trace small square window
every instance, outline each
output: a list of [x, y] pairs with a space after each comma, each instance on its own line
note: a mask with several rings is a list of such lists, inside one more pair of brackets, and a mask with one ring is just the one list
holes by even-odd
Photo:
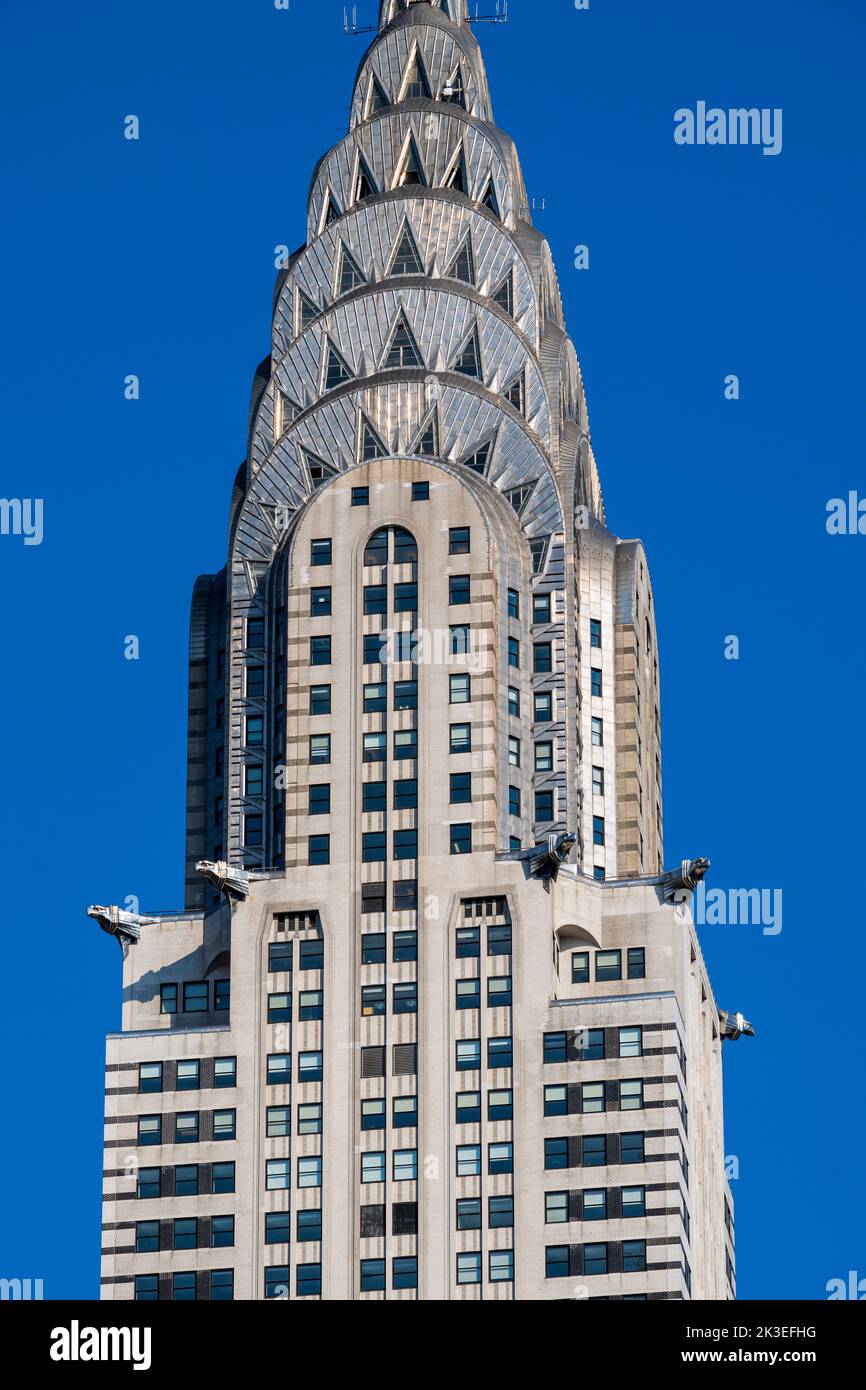
[[351, 505], [355, 507], [369, 506], [369, 487], [353, 487], [351, 494]]
[[429, 482], [414, 482], [412, 485], [412, 501], [428, 501], [430, 494], [430, 487]]

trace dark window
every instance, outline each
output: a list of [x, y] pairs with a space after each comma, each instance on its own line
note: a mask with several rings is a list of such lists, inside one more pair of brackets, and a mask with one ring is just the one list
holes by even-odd
[[553, 669], [552, 643], [537, 643], [534, 647], [534, 670], [536, 674], [544, 674], [551, 673]]
[[209, 1005], [209, 987], [207, 982], [188, 982], [183, 985], [183, 1012], [207, 1012]]
[[393, 985], [393, 1011], [395, 1015], [402, 1014], [413, 1014], [417, 1012], [417, 985], [415, 981]]
[[509, 588], [508, 593], [508, 616], [510, 619], [519, 620], [520, 614], [520, 597], [518, 591]]
[[472, 778], [470, 773], [458, 773], [450, 775], [450, 804], [459, 804], [472, 803]]
[[461, 1231], [467, 1231], [480, 1230], [482, 1225], [482, 1213], [481, 1200], [477, 1198], [458, 1200], [456, 1204], [456, 1230]]
[[627, 963], [627, 971], [629, 979], [643, 979], [646, 975], [645, 948], [631, 948], [628, 950]]
[[602, 625], [600, 620], [590, 620], [590, 628], [591, 646], [594, 648], [602, 648]]
[[309, 836], [308, 843], [308, 864], [312, 866], [317, 865], [328, 865], [330, 861], [330, 836], [326, 835]]
[[235, 1162], [221, 1162], [213, 1164], [212, 1175], [212, 1190], [214, 1194], [235, 1193], [236, 1167]]
[[521, 817], [521, 789], [511, 786], [509, 789], [509, 814], [513, 817]]
[[472, 824], [458, 824], [450, 826], [450, 851], [453, 856], [472, 853]]
[[330, 616], [332, 611], [332, 592], [330, 587], [315, 587], [311, 589], [311, 606], [310, 613], [311, 617], [317, 617]]
[[456, 980], [456, 1006], [457, 1010], [480, 1008], [481, 1000], [481, 983], [479, 978], [473, 979]]
[[570, 1273], [569, 1260], [569, 1246], [564, 1246], [546, 1247], [545, 1254], [546, 1258], [546, 1278], [568, 1278]]
[[387, 784], [385, 780], [363, 783], [363, 801], [362, 808], [365, 813], [384, 813], [387, 808]]
[[163, 1070], [162, 1063], [143, 1063], [139, 1065], [139, 1080], [138, 1089], [140, 1094], [159, 1092], [163, 1090]]
[[394, 810], [409, 810], [416, 809], [418, 805], [418, 781], [414, 779], [398, 779], [394, 785]]
[[424, 501], [429, 500], [429, 482], [416, 482], [412, 484], [412, 501]]
[[135, 1248], [137, 1253], [147, 1253], [158, 1252], [160, 1247], [159, 1232], [159, 1220], [152, 1221], [141, 1221], [136, 1223], [136, 1237]]
[[511, 1068], [513, 1061], [513, 1052], [512, 1037], [488, 1038], [488, 1053], [487, 1062], [489, 1068]]
[[292, 968], [293, 944], [290, 940], [286, 942], [270, 942], [269, 947], [269, 973], [290, 972]]
[[571, 956], [571, 979], [573, 984], [584, 984], [590, 982], [590, 977], [589, 952], [573, 952]]
[[493, 925], [488, 928], [488, 947], [487, 952], [488, 956], [507, 955], [511, 954], [512, 946], [512, 930], [510, 925]]
[[386, 1265], [384, 1259], [371, 1259], [360, 1261], [360, 1292], [384, 1291], [386, 1287]]
[[551, 598], [550, 594], [533, 594], [533, 622], [536, 624], [548, 624], [551, 620]]
[[544, 1063], [561, 1063], [568, 1061], [567, 1050], [567, 1034], [564, 1032], [544, 1033], [543, 1046]]
[[260, 618], [249, 618], [247, 624], [247, 647], [251, 649], [260, 649], [265, 647], [265, 626], [264, 619]]
[[352, 487], [351, 501], [352, 507], [369, 506], [369, 489], [366, 487]]
[[[263, 666], [252, 666], [247, 669], [246, 678], [246, 693], [249, 698], [262, 698], [264, 695], [264, 678], [265, 672]], [[218, 727], [222, 727], [222, 717], [219, 718]]]
[[296, 1292], [298, 1297], [315, 1296], [321, 1296], [321, 1264], [304, 1264], [296, 1266]]
[[566, 1169], [569, 1165], [568, 1158], [568, 1138], [550, 1138], [544, 1140], [544, 1163], [545, 1169], [550, 1170]]
[[320, 1241], [322, 1228], [321, 1209], [298, 1210], [297, 1217], [297, 1242]]
[[449, 601], [452, 606], [470, 604], [470, 578], [467, 574], [449, 577]]
[[466, 554], [470, 553], [471, 546], [470, 541], [470, 528], [466, 527], [461, 527], [457, 528], [451, 528], [449, 532], [449, 553], [453, 555], [458, 554]]
[[481, 951], [480, 928], [458, 928], [456, 936], [456, 958], [461, 959], [469, 959], [480, 958]]
[[636, 1164], [645, 1162], [645, 1146], [643, 1133], [628, 1133], [620, 1135], [621, 1155], [621, 1164]]
[[471, 725], [467, 724], [450, 725], [450, 751], [452, 755], [471, 752], [472, 745], [471, 740]]
[[312, 666], [331, 666], [331, 636], [320, 636], [310, 638], [310, 662]]
[[332, 564], [332, 543], [330, 539], [320, 539], [311, 541], [311, 567], [328, 566]]
[[395, 963], [417, 962], [417, 932], [413, 931], [394, 932], [393, 941], [393, 959]]
[[592, 668], [591, 675], [591, 695], [596, 698], [601, 698], [603, 693], [602, 682], [602, 671], [596, 668]]
[[489, 1197], [489, 1206], [488, 1224], [490, 1228], [512, 1228], [514, 1224], [514, 1200], [512, 1195], [498, 1197]]
[[373, 882], [362, 885], [362, 914], [367, 915], [383, 913], [386, 911], [386, 882]]
[[309, 789], [309, 814], [313, 816], [330, 814], [331, 806], [331, 791], [330, 784], [312, 784]]
[[394, 832], [394, 844], [393, 849], [394, 859], [398, 861], [412, 860], [417, 859], [417, 830], [402, 830]]
[[265, 1244], [289, 1244], [291, 1220], [290, 1213], [286, 1212], [270, 1212], [265, 1215]]
[[551, 822], [555, 819], [554, 802], [554, 794], [552, 790], [537, 792], [535, 796], [535, 820], [539, 823]]
[[508, 637], [508, 666], [515, 669], [520, 669], [520, 643], [518, 639], [513, 637]]
[[161, 1013], [168, 1014], [173, 1014], [177, 1012], [178, 1006], [178, 988], [177, 984], [165, 984], [160, 987], [160, 1005]]
[[138, 1173], [136, 1191], [136, 1197], [140, 1199], [157, 1198], [161, 1196], [161, 1168], [139, 1168]]

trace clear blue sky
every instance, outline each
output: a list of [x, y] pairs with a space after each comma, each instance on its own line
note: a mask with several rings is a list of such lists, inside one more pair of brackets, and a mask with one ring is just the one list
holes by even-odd
[[[667, 863], [705, 853], [714, 860], [710, 886], [783, 889], [784, 931], [772, 939], [753, 927], [705, 927], [702, 938], [720, 1003], [752, 1018], [759, 1035], [727, 1050], [727, 1149], [742, 1165], [735, 1187], [741, 1297], [822, 1298], [827, 1280], [866, 1267], [863, 1212], [863, 610], [866, 537], [827, 537], [826, 501], [866, 487], [863, 446], [864, 9], [861, 0], [593, 1], [586, 13], [564, 0], [513, 0], [510, 26], [481, 28], [498, 123], [518, 140], [530, 195], [547, 202], [537, 221], [551, 241], [585, 381], [610, 523], [621, 537], [642, 536], [652, 563], [662, 655]], [[0, 93], [8, 194], [3, 222], [2, 496], [45, 499], [45, 539], [40, 548], [0, 536], [3, 641], [2, 956], [5, 1143], [0, 1148], [0, 1276], [44, 1277], [47, 1297], [98, 1296], [103, 1035], [118, 1026], [120, 951], [83, 916], [87, 904], [139, 896], [145, 909], [182, 904], [187, 612], [193, 579], [223, 565], [230, 484], [243, 457], [252, 369], [268, 353], [274, 246], [303, 242], [306, 192], [315, 160], [345, 132], [352, 80], [365, 40], [343, 36], [341, 2], [296, 0], [282, 13], [267, 0], [44, 2], [6, 7]], [[784, 109], [784, 153], [772, 159], [750, 148], [677, 148], [672, 113], [700, 101]], [[141, 375], [141, 402], [123, 401], [125, 374]], [[141, 142], [122, 139], [123, 116], [140, 116]], [[141, 638], [141, 661], [122, 659], [126, 634]], [[573, 269], [575, 244], [590, 246], [591, 270]], [[741, 638], [740, 662], [722, 658], [728, 633]], [[725, 402], [723, 381], [739, 374], [742, 399]]]

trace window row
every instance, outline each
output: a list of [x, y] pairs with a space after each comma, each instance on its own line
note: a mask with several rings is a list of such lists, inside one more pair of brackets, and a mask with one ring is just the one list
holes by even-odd
[[231, 1193], [236, 1191], [236, 1166], [234, 1162], [219, 1162], [211, 1164], [198, 1164], [178, 1165], [173, 1168], [143, 1167], [138, 1169], [136, 1185], [136, 1196], [138, 1200]]
[[[482, 1048], [480, 1039], [457, 1040], [455, 1051], [455, 1067], [458, 1072], [479, 1070], [482, 1064]], [[487, 1039], [487, 1066], [492, 1069], [512, 1068], [513, 1062], [513, 1042], [510, 1036]]]
[[[292, 1078], [292, 1053], [276, 1053], [267, 1055], [267, 1085], [290, 1085]], [[319, 1051], [306, 1051], [298, 1054], [297, 1080], [301, 1084], [313, 1082], [321, 1082], [323, 1075], [323, 1053]]]
[[[297, 1135], [322, 1134], [322, 1104], [318, 1102], [302, 1103], [297, 1106]], [[291, 1106], [268, 1106], [266, 1110], [266, 1133], [269, 1138], [289, 1137], [291, 1133]]]
[[178, 1250], [232, 1247], [235, 1242], [235, 1219], [233, 1215], [223, 1216], [175, 1218], [171, 1224], [155, 1219], [136, 1222], [135, 1250], [138, 1254], [159, 1252], [163, 1250]]
[[[482, 930], [480, 926], [458, 928], [456, 934], [456, 959], [475, 959], [481, 957], [481, 938]], [[512, 929], [510, 924], [492, 924], [487, 927], [487, 956], [505, 956], [512, 954]]]
[[643, 1026], [609, 1029], [601, 1028], [545, 1033], [543, 1041], [544, 1062], [550, 1064], [574, 1061], [603, 1060], [610, 1057], [628, 1058], [644, 1056]]
[[[295, 1266], [295, 1295], [300, 1298], [321, 1295], [322, 1268], [320, 1263], [306, 1263]], [[264, 1294], [266, 1299], [288, 1299], [290, 1293], [289, 1266], [267, 1267], [264, 1273]]]
[[[455, 1169], [457, 1177], [479, 1177], [482, 1173], [482, 1146], [478, 1144], [457, 1145], [455, 1157]], [[513, 1143], [504, 1141], [488, 1143], [488, 1156], [487, 1171], [489, 1175], [513, 1174]]]
[[[305, 990], [298, 993], [298, 1020], [302, 1022], [307, 1021], [321, 1021], [323, 1017], [323, 990]], [[267, 1019], [269, 1023], [293, 1022], [293, 1000], [291, 991], [268, 994], [267, 1011]]]
[[234, 1088], [237, 1083], [237, 1066], [236, 1057], [208, 1059], [182, 1059], [174, 1063], [152, 1062], [139, 1064], [138, 1073], [139, 1077], [138, 1088], [140, 1094], [160, 1093], [167, 1089], [179, 1091], [218, 1088]]
[[[458, 1010], [467, 1010], [480, 1009], [482, 1005], [482, 981], [479, 977], [456, 981], [456, 994], [455, 1005]], [[487, 977], [487, 1007], [512, 1007], [512, 975]]]
[[[597, 982], [619, 981], [623, 980], [623, 950], [595, 951], [595, 978]], [[581, 984], [590, 982], [590, 965], [591, 953], [587, 951], [574, 951], [571, 956], [571, 975], [572, 983]], [[627, 979], [644, 979], [646, 975], [646, 957], [645, 948], [630, 948], [626, 950]]]
[[[506, 1228], [514, 1228], [514, 1197], [510, 1194], [488, 1198], [488, 1217], [487, 1224], [489, 1229]], [[456, 1206], [456, 1231], [482, 1230], [483, 1205], [481, 1198], [457, 1199]]]
[[[456, 1278], [458, 1285], [474, 1285], [482, 1283], [482, 1254], [478, 1252], [466, 1252], [456, 1255]], [[490, 1283], [512, 1282], [514, 1278], [514, 1254], [512, 1250], [488, 1251], [488, 1277]]]
[[[268, 973], [291, 973], [293, 968], [295, 941], [270, 941], [268, 949]], [[300, 971], [321, 970], [324, 966], [324, 942], [320, 939], [299, 941], [298, 948], [298, 967]]]
[[181, 1112], [164, 1115], [142, 1115], [138, 1117], [138, 1143], [141, 1147], [173, 1143], [190, 1143], [232, 1140], [236, 1139], [236, 1111], [232, 1109], [200, 1112]]
[[644, 1081], [639, 1079], [568, 1085], [548, 1085], [544, 1087], [544, 1115], [549, 1117], [558, 1115], [604, 1113], [612, 1111], [640, 1110], [644, 1108]]
[[134, 1297], [136, 1301], [157, 1301], [162, 1297], [178, 1301], [208, 1300], [213, 1301], [231, 1301], [234, 1297], [234, 1270], [212, 1270], [197, 1272], [176, 1272], [172, 1275], [161, 1276], [153, 1274], [135, 1276]]
[[618, 1165], [641, 1164], [646, 1162], [645, 1137], [643, 1132], [592, 1134], [544, 1139], [544, 1168], [549, 1171], [585, 1167], [600, 1167]]
[[[455, 1120], [457, 1124], [480, 1124], [482, 1117], [482, 1101], [480, 1091], [457, 1092], [455, 1100], [456, 1107]], [[508, 1120], [513, 1119], [513, 1092], [509, 1087], [500, 1089], [492, 1089], [487, 1092], [487, 1117], [489, 1121]]]
[[646, 1240], [629, 1241], [569, 1246], [546, 1247], [546, 1277], [550, 1279], [556, 1278], [600, 1276], [615, 1273], [643, 1272], [647, 1269], [646, 1252]]
[[[364, 934], [361, 939], [361, 965], [386, 965], [388, 958], [388, 934], [383, 932]], [[418, 957], [418, 937], [416, 931], [402, 931], [391, 934], [391, 958], [393, 963], [416, 962]]]
[[545, 1224], [562, 1224], [578, 1221], [599, 1221], [611, 1219], [626, 1219], [646, 1216], [646, 1188], [641, 1186], [618, 1188], [552, 1192], [545, 1193]]
[[211, 981], [189, 981], [180, 985], [176, 983], [168, 983], [160, 985], [160, 999], [161, 1013], [165, 1014], [210, 1012], [211, 1008], [215, 1011], [228, 1011], [230, 1004], [230, 982], [227, 978], [213, 981], [213, 988], [211, 997]]
[[[392, 900], [394, 912], [416, 911], [418, 903], [418, 889], [417, 878], [394, 880]], [[362, 901], [361, 910], [364, 915], [384, 914], [387, 910], [387, 884], [383, 881], [362, 884]]]
[[[387, 1014], [387, 986], [375, 984], [361, 987], [361, 1017], [379, 1017]], [[411, 981], [392, 985], [392, 1014], [416, 1014], [418, 1004], [417, 981]]]

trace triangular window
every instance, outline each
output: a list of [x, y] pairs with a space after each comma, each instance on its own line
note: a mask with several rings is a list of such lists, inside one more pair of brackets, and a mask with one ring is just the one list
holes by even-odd
[[497, 217], [501, 217], [499, 202], [496, 193], [494, 181], [491, 175], [484, 194], [481, 200], [483, 206], [491, 210]]
[[409, 143], [396, 186], [427, 186], [427, 181], [414, 136], [410, 136]]
[[307, 295], [300, 288], [298, 291], [298, 317], [301, 333], [307, 328], [319, 314], [319, 309]]
[[475, 274], [474, 257], [472, 249], [471, 239], [468, 235], [446, 274], [446, 278], [452, 278], [471, 285], [475, 285]]
[[391, 103], [390, 99], [381, 82], [374, 74], [372, 78], [368, 99], [368, 115], [374, 114], [389, 107]]
[[318, 456], [307, 450], [303, 450], [303, 455], [310, 477], [313, 488], [321, 487], [328, 479], [337, 476], [337, 471]]
[[340, 207], [330, 190], [327, 196], [324, 220], [324, 226], [326, 227], [330, 225], [342, 215]]
[[437, 414], [434, 408], [423, 426], [410, 451], [413, 454], [428, 457], [439, 456], [439, 435]]
[[399, 319], [383, 364], [384, 369], [395, 368], [423, 368], [423, 362], [416, 343], [405, 317], [401, 315]]
[[493, 302], [503, 309], [509, 316], [513, 317], [514, 305], [513, 272], [509, 270], [502, 282], [494, 291], [492, 296]]
[[535, 483], [533, 482], [510, 490], [505, 493], [506, 498], [512, 505], [518, 516], [521, 516], [535, 488]]
[[424, 275], [424, 269], [413, 236], [407, 224], [400, 238], [392, 263], [390, 271], [391, 276], [406, 275]]
[[338, 286], [338, 294], [342, 295], [364, 286], [367, 282], [365, 277], [344, 243], [342, 249], [340, 271]]
[[329, 390], [353, 379], [353, 372], [330, 339], [326, 339], [325, 389]]
[[470, 333], [459, 351], [452, 365], [451, 371], [481, 380], [481, 361], [480, 346], [477, 328]]
[[361, 434], [360, 457], [362, 462], [368, 462], [375, 459], [388, 456], [389, 451], [380, 437], [366, 417], [361, 415]]
[[277, 403], [277, 438], [283, 437], [291, 424], [301, 412], [299, 406], [283, 392], [279, 391]]
[[376, 195], [379, 191], [367, 164], [363, 157], [359, 157], [353, 202], [359, 202]]
[[402, 93], [402, 100], [423, 99], [429, 99], [433, 96], [420, 53], [416, 50], [414, 60], [410, 67], [406, 77]]
[[467, 193], [468, 187], [464, 156], [462, 147], [445, 180], [445, 186], [463, 194]]
[[457, 105], [465, 110], [466, 106], [465, 91], [461, 69], [459, 65], [442, 89], [441, 99], [445, 102]]
[[520, 374], [502, 394], [505, 399], [521, 413], [525, 413], [525, 375], [521, 372]]
[[470, 454], [461, 460], [462, 465], [470, 468], [480, 474], [485, 475], [491, 458], [494, 441], [491, 437]]
[[548, 548], [548, 539], [530, 541], [530, 549], [533, 565], [533, 573], [536, 574], [543, 572], [545, 566]]

